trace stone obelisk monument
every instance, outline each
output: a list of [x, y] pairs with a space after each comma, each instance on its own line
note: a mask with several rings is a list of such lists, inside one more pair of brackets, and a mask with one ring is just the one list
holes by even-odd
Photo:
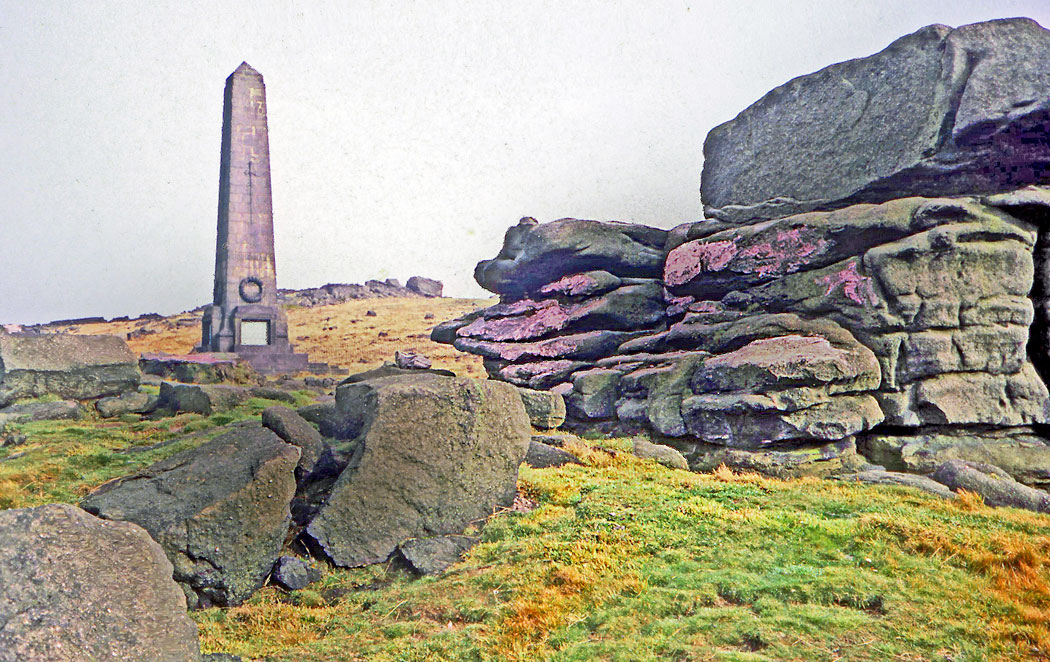
[[225, 87], [219, 188], [218, 225], [213, 304], [206, 308], [203, 316], [202, 341], [197, 351], [235, 353], [249, 361], [256, 370], [266, 373], [299, 371], [307, 369], [307, 355], [294, 353], [288, 339], [287, 319], [277, 297], [266, 100], [263, 76], [244, 61], [227, 79]]

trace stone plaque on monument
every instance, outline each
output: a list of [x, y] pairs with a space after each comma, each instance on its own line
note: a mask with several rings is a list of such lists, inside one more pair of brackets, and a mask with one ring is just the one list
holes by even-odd
[[266, 100], [263, 76], [244, 62], [227, 78], [225, 87], [219, 189], [217, 246], [213, 304], [205, 308], [202, 325], [202, 343], [195, 351], [235, 353], [248, 360], [256, 370], [264, 373], [291, 372], [307, 369], [307, 355], [295, 353], [289, 343], [287, 319], [277, 297]]

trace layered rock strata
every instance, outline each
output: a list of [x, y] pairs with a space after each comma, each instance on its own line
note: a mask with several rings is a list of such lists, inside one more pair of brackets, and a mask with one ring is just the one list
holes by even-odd
[[[703, 200], [714, 217], [665, 232], [634, 225], [565, 219], [540, 226], [528, 218], [509, 230], [498, 258], [481, 262], [474, 274], [481, 285], [502, 296], [499, 304], [436, 327], [431, 338], [482, 356], [492, 378], [562, 394], [574, 423], [646, 430], [687, 450], [694, 469], [724, 462], [776, 474], [823, 474], [862, 468], [857, 449], [897, 469], [930, 471], [943, 459], [1010, 460], [1020, 480], [1043, 484], [1050, 456], [1041, 431], [1050, 419], [1050, 399], [1044, 378], [1050, 368], [1050, 243], [1045, 232], [1050, 216], [1050, 185], [1046, 64], [1050, 59], [1050, 34], [1029, 20], [1007, 20], [952, 29], [934, 25], [900, 40], [876, 56], [839, 64], [778, 88], [707, 137]], [[848, 105], [855, 123], [839, 128]]]

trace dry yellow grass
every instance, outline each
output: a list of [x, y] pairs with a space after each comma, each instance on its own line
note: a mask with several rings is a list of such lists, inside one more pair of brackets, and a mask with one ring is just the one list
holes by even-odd
[[[430, 329], [437, 324], [494, 302], [482, 299], [431, 298], [362, 298], [328, 306], [288, 309], [289, 336], [297, 351], [308, 353], [312, 361], [320, 361], [358, 372], [381, 366], [384, 361], [393, 360], [395, 351], [408, 349], [422, 353], [431, 359], [435, 367], [449, 369], [462, 376], [485, 377], [480, 358], [460, 352], [449, 346], [432, 342], [429, 338]], [[143, 325], [134, 321], [83, 324], [55, 329], [80, 334], [102, 334], [123, 337], [138, 328], [151, 333], [127, 341], [135, 353], [164, 352], [175, 354], [189, 353], [200, 340], [200, 314], [187, 312], [159, 320], [151, 320]], [[365, 315], [370, 310], [377, 314], [372, 317]]]

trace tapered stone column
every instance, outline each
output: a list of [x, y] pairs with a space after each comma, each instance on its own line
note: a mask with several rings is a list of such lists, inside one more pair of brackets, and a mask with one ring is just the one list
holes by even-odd
[[294, 354], [289, 342], [286, 316], [278, 303], [277, 296], [266, 99], [263, 76], [244, 62], [227, 78], [225, 89], [219, 186], [218, 225], [213, 304], [204, 311], [201, 345], [196, 349], [207, 352], [233, 352], [244, 356], [261, 372], [282, 372], [306, 368], [306, 354]]

